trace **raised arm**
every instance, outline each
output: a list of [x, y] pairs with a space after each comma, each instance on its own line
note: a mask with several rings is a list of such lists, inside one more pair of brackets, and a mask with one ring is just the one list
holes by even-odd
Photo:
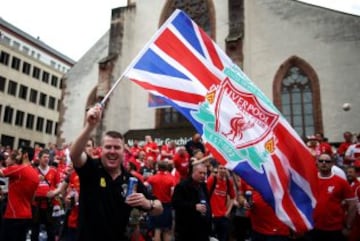
[[100, 105], [95, 105], [95, 106], [89, 109], [86, 115], [86, 122], [85, 126], [78, 137], [77, 136], [76, 140], [72, 143], [70, 151], [70, 156], [73, 163], [74, 167], [80, 167], [84, 165], [86, 161], [86, 155], [84, 151], [86, 144], [90, 137], [91, 133], [95, 128], [100, 121], [101, 121], [102, 109]]

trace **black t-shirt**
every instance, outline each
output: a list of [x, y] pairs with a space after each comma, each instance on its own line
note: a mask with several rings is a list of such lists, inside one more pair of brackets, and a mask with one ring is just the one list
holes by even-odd
[[[79, 241], [119, 241], [126, 240], [125, 235], [126, 227], [128, 223], [131, 207], [125, 203], [126, 186], [131, 175], [122, 168], [122, 174], [113, 181], [111, 177], [104, 169], [99, 159], [92, 159], [88, 157], [87, 161], [83, 167], [76, 169], [80, 179], [79, 218]], [[137, 191], [144, 194], [149, 199], [154, 199], [148, 193], [144, 185], [138, 179]]]

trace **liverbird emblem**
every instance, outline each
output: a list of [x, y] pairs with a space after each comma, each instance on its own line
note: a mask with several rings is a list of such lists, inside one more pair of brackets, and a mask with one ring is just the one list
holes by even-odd
[[247, 121], [241, 113], [237, 113], [235, 117], [231, 118], [230, 123], [230, 131], [226, 133], [224, 132], [222, 132], [223, 135], [231, 141], [234, 142], [236, 137], [238, 140], [241, 140], [243, 137], [243, 132], [250, 128], [254, 127], [254, 122], [253, 122], [250, 120]]

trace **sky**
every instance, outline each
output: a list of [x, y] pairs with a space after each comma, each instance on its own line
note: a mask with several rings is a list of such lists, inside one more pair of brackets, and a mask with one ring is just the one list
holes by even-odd
[[[43, 42], [65, 55], [76, 61], [80, 59], [103, 35], [110, 27], [111, 9], [116, 7], [125, 6], [128, 0], [64, 0], [60, 1], [38, 0], [12, 0], [5, 3], [7, 4], [1, 4], [0, 15], [3, 19], [35, 38], [39, 37]], [[349, 13], [355, 14], [360, 16], [360, 0], [301, 0], [301, 1]]]

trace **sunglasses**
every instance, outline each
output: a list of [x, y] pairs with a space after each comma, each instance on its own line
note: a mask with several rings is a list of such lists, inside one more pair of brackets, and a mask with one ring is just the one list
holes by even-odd
[[331, 160], [327, 160], [319, 159], [318, 162], [321, 163], [325, 163], [329, 164], [333, 162]]

